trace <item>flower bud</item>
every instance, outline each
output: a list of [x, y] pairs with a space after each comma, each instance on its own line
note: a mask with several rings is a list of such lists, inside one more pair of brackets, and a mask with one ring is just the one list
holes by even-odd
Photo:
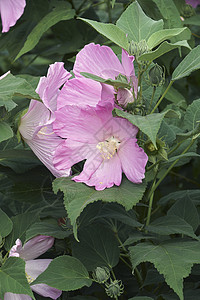
[[128, 85], [128, 80], [126, 76], [121, 74], [120, 74], [116, 77], [116, 81], [117, 80], [123, 83], [127, 83]]
[[132, 40], [129, 44], [129, 54], [132, 55], [136, 56], [136, 59], [140, 56], [145, 53], [148, 53], [149, 51], [149, 50], [146, 40], [142, 40], [138, 43], [137, 43], [133, 41]]
[[119, 280], [115, 280], [113, 281], [109, 284], [106, 285], [106, 290], [105, 288], [107, 295], [111, 298], [115, 298], [119, 296], [123, 293], [124, 289], [124, 287], [121, 281]]
[[184, 18], [188, 18], [191, 17], [195, 15], [195, 11], [193, 7], [191, 5], [187, 4], [185, 4], [182, 8], [181, 13]]
[[108, 268], [104, 267], [97, 267], [93, 273], [93, 277], [98, 283], [102, 283], [106, 282], [109, 278], [110, 276], [110, 272]]
[[163, 85], [165, 79], [165, 75], [163, 69], [163, 68], [156, 63], [149, 71], [149, 80], [151, 85], [157, 87]]

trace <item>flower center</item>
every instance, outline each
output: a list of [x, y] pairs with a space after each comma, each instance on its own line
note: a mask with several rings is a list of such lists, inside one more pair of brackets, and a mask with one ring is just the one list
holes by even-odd
[[100, 152], [103, 159], [108, 159], [112, 158], [117, 151], [120, 145], [120, 141], [116, 138], [113, 136], [108, 139], [107, 139], [103, 142], [99, 142], [96, 147]]
[[31, 276], [26, 273], [26, 277], [29, 284], [31, 284], [34, 280]]

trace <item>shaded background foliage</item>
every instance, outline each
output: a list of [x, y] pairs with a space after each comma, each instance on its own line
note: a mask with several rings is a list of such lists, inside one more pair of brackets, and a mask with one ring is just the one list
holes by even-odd
[[[105, 267], [109, 268], [124, 285], [124, 293], [119, 299], [147, 300], [152, 299], [163, 300], [183, 299], [181, 281], [174, 287], [173, 267], [180, 276], [187, 277], [184, 283], [184, 300], [200, 299], [200, 271], [199, 232], [200, 194], [200, 177], [199, 158], [192, 154], [182, 158], [170, 172], [156, 191], [154, 196], [153, 211], [150, 224], [144, 229], [148, 207], [146, 200], [155, 174], [149, 170], [146, 175], [146, 182], [136, 187], [125, 179], [119, 188], [115, 187], [93, 195], [93, 189], [81, 184], [80, 188], [68, 178], [55, 180], [52, 187], [53, 176], [40, 162], [20, 138], [17, 130], [21, 112], [27, 108], [40, 77], [46, 74], [49, 64], [59, 61], [63, 61], [67, 70], [71, 70], [77, 53], [88, 43], [93, 42], [111, 46], [117, 55], [122, 49], [101, 35], [92, 27], [76, 17], [80, 17], [96, 21], [114, 23], [133, 1], [103, 1], [75, 0], [69, 1], [49, 0], [27, 0], [27, 4], [23, 15], [14, 27], [0, 37], [0, 70], [2, 75], [9, 70], [20, 79], [25, 79], [30, 84], [28, 98], [23, 96], [27, 88], [20, 82], [20, 96], [10, 90], [8, 95], [0, 95], [0, 125], [2, 129], [0, 136], [0, 207], [7, 215], [9, 219], [0, 211], [1, 236], [5, 238], [3, 248], [4, 255], [19, 237], [23, 242], [38, 234], [51, 235], [57, 239], [52, 250], [43, 256], [55, 258], [62, 255], [68, 255], [79, 260], [90, 274], [97, 267]], [[177, 139], [177, 133], [184, 133], [183, 120], [187, 125], [187, 117], [184, 117], [187, 107], [199, 98], [200, 80], [200, 70], [198, 69], [189, 76], [176, 81], [165, 97], [159, 108], [160, 113], [166, 109], [180, 110], [182, 118], [165, 118], [158, 133], [159, 138], [163, 138], [169, 149]], [[197, 8], [195, 14], [186, 18], [183, 9], [185, 0], [139, 0], [138, 2], [147, 16], [155, 20], [164, 19], [164, 29], [182, 27], [186, 25], [191, 29], [192, 34], [188, 42], [192, 49], [199, 45], [200, 7]], [[165, 85], [156, 90], [155, 101], [159, 98], [171, 79], [173, 71], [190, 51], [186, 46], [164, 54], [154, 61], [165, 68]], [[76, 291], [65, 290], [60, 299], [88, 300], [109, 299], [104, 290], [97, 282], [88, 287], [82, 287], [91, 283], [83, 281]], [[77, 201], [69, 203], [75, 189], [84, 197], [78, 201], [90, 200], [88, 206], [83, 209], [79, 207], [76, 212]], [[145, 75], [143, 96], [149, 101], [153, 89], [147, 83], [149, 78]], [[199, 107], [199, 99], [196, 107], [190, 106], [191, 112], [187, 109], [188, 121], [197, 113], [197, 122], [200, 118]], [[180, 155], [189, 142], [187, 140], [172, 156]], [[199, 145], [196, 141], [189, 152], [199, 153]], [[162, 166], [164, 172], [171, 164], [167, 160]], [[41, 296], [36, 295], [36, 299], [45, 299]], [[180, 15], [185, 17], [184, 21], [180, 21]], [[59, 261], [55, 267], [59, 269]], [[139, 267], [133, 271], [131, 267]], [[187, 127], [188, 131], [194, 129]], [[156, 252], [151, 251], [156, 247]], [[159, 176], [163, 176], [161, 170]], [[60, 282], [58, 277], [55, 281]], [[130, 252], [130, 262], [128, 256]]]

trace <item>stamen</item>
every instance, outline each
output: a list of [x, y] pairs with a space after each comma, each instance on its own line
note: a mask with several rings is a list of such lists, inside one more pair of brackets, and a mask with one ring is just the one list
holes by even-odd
[[100, 152], [103, 159], [110, 159], [114, 156], [118, 149], [120, 145], [120, 141], [116, 138], [113, 136], [108, 139], [107, 139], [103, 142], [99, 142], [96, 147]]
[[34, 280], [31, 276], [26, 273], [25, 272], [27, 280], [30, 285]]
[[44, 135], [48, 136], [54, 134], [54, 132], [48, 133], [46, 133], [47, 129], [46, 125], [44, 128], [43, 126], [40, 130], [39, 132], [38, 130], [38, 134]]

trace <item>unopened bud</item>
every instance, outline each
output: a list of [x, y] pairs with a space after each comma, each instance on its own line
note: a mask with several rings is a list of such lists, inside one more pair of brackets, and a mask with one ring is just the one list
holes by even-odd
[[124, 289], [124, 287], [121, 281], [119, 280], [115, 280], [113, 281], [109, 284], [106, 285], [106, 290], [105, 288], [107, 295], [111, 298], [115, 298], [119, 296], [123, 293]]
[[149, 51], [149, 50], [146, 40], [142, 40], [138, 43], [137, 43], [133, 41], [132, 40], [129, 44], [129, 54], [132, 55], [136, 56], [136, 59], [140, 56], [145, 53], [148, 53]]
[[191, 5], [187, 4], [185, 4], [182, 8], [181, 13], [184, 18], [188, 18], [191, 17], [195, 15], [195, 11], [193, 7]]
[[106, 282], [109, 278], [110, 276], [110, 272], [108, 268], [104, 267], [97, 267], [93, 273], [93, 277], [98, 283], [102, 283]]
[[126, 76], [121, 74], [119, 74], [116, 78], [116, 80], [121, 81], [123, 83], [127, 83], [128, 85], [128, 80]]
[[165, 76], [164, 72], [162, 67], [157, 64], [155, 64], [149, 71], [149, 79], [150, 83], [152, 86], [156, 86], [156, 87], [160, 86], [164, 84]]

